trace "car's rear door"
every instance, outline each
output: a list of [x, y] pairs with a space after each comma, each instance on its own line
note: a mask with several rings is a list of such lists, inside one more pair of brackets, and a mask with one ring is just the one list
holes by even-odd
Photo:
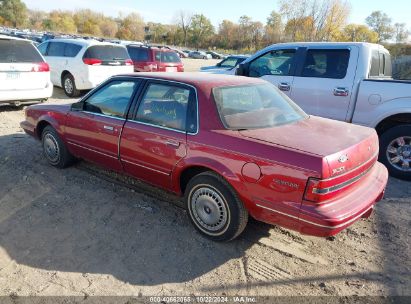
[[141, 81], [136, 79], [125, 78], [110, 81], [102, 86], [80, 103], [77, 109], [73, 108], [69, 113], [66, 122], [65, 136], [70, 150], [77, 156], [102, 165], [114, 170], [122, 171], [122, 167], [119, 159], [119, 140], [128, 110], [139, 87]]
[[308, 47], [303, 57], [302, 64], [297, 70], [294, 79], [293, 87], [291, 91], [291, 98], [309, 114], [320, 116], [343, 121], [346, 120], [351, 101], [354, 98], [353, 93], [354, 80], [358, 62], [359, 51], [357, 47], [353, 46], [349, 47], [341, 45], [342, 46], [312, 47]]
[[186, 156], [186, 142], [187, 132], [196, 134], [197, 128], [196, 109], [197, 101], [194, 88], [186, 85], [172, 82], [148, 80], [141, 95], [139, 103], [134, 115], [125, 123], [120, 142], [120, 158], [126, 173], [166, 189], [171, 188], [171, 176], [173, 169], [180, 160]]
[[282, 91], [289, 96], [290, 96], [293, 89], [294, 74], [297, 52], [297, 48], [287, 48], [275, 49], [267, 52], [249, 62], [248, 75], [250, 77], [258, 77], [270, 82], [277, 86]]
[[46, 58], [47, 63], [50, 65], [51, 79], [52, 83], [57, 86], [62, 86], [62, 78], [61, 80], [62, 73], [65, 69], [66, 63], [64, 56], [65, 47], [65, 43], [56, 41], [50, 41], [48, 47]]

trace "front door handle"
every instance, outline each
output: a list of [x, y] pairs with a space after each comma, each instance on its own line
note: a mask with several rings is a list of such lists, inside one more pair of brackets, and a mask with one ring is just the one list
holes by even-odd
[[290, 91], [290, 87], [291, 88], [289, 83], [286, 82], [282, 82], [278, 84], [278, 88], [282, 91], [286, 91], [286, 92]]
[[341, 96], [345, 97], [349, 95], [349, 89], [344, 87], [338, 87], [334, 89], [334, 92], [333, 90], [335, 96]]
[[171, 146], [177, 148], [180, 146], [180, 142], [173, 140], [168, 140], [164, 143], [168, 146]]

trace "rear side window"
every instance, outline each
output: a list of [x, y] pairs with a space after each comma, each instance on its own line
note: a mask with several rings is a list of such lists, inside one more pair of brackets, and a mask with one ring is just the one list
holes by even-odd
[[387, 53], [381, 53], [376, 50], [374, 50], [373, 52], [372, 50], [371, 61], [371, 66], [370, 68], [369, 77], [392, 77], [392, 67], [391, 56]]
[[66, 43], [65, 47], [64, 56], [67, 57], [76, 57], [77, 55], [80, 51], [82, 47], [79, 45], [70, 43]]
[[7, 40], [0, 39], [0, 63], [9, 63], [16, 62], [14, 63], [24, 62], [22, 63], [28, 62], [32, 63], [40, 62], [44, 62], [41, 56], [36, 49], [30, 42], [15, 40], [11, 40], [5, 39]]
[[84, 56], [84, 58], [95, 58], [103, 61], [122, 60], [130, 59], [130, 57], [128, 53], [126, 48], [118, 46], [104, 45], [95, 45], [97, 46], [92, 46], [88, 48]]
[[148, 49], [146, 49], [135, 47], [129, 47], [128, 50], [130, 56], [133, 61], [149, 61]]
[[41, 44], [37, 47], [41, 54], [44, 56], [46, 55], [48, 46], [49, 44], [50, 43], [46, 42]]
[[180, 57], [177, 54], [173, 52], [166, 52], [156, 51], [155, 54], [155, 60], [158, 61], [168, 63], [180, 63], [181, 61]]
[[324, 49], [318, 50], [312, 50], [307, 51], [306, 57], [303, 68], [302, 73], [302, 77], [330, 78], [335, 79], [342, 79], [346, 76], [349, 62], [350, 55], [350, 51], [347, 49], [340, 49], [328, 50]]
[[49, 47], [47, 53], [48, 56], [63, 57], [64, 57], [64, 54], [65, 44], [61, 42], [50, 42]]

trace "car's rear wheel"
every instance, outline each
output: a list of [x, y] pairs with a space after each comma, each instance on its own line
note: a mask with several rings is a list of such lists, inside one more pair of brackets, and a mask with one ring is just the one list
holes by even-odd
[[248, 213], [235, 191], [222, 177], [212, 172], [204, 172], [192, 178], [187, 185], [185, 193], [185, 199], [190, 219], [196, 229], [205, 236], [215, 241], [229, 241], [234, 239], [239, 236], [246, 226], [248, 219]]
[[411, 125], [401, 125], [392, 128], [383, 133], [380, 137], [380, 152], [379, 159], [387, 168], [391, 176], [406, 180], [411, 180]]
[[72, 98], [80, 96], [81, 91], [77, 90], [75, 83], [74, 77], [70, 74], [65, 74], [62, 81], [63, 89], [65, 93], [68, 97]]
[[64, 168], [70, 165], [74, 160], [74, 158], [68, 150], [58, 134], [54, 128], [50, 126], [46, 126], [42, 133], [42, 141], [43, 153], [49, 163], [53, 166], [60, 168]]

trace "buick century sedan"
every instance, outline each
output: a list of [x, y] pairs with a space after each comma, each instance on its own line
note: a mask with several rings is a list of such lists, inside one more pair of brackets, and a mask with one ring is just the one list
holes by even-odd
[[285, 227], [304, 234], [325, 237], [334, 235], [362, 218], [369, 217], [375, 204], [382, 199], [388, 176], [386, 168], [377, 161], [379, 145], [374, 129], [307, 115], [285, 95], [270, 83], [260, 79], [198, 73], [140, 73], [112, 77], [75, 103], [64, 105], [47, 104], [27, 107], [25, 120], [21, 124], [25, 132], [40, 140], [47, 160], [54, 167], [63, 168], [80, 158], [145, 181], [184, 198], [190, 219], [196, 229], [206, 236], [217, 241], [227, 241], [236, 238], [244, 229], [250, 216], [260, 221]]

